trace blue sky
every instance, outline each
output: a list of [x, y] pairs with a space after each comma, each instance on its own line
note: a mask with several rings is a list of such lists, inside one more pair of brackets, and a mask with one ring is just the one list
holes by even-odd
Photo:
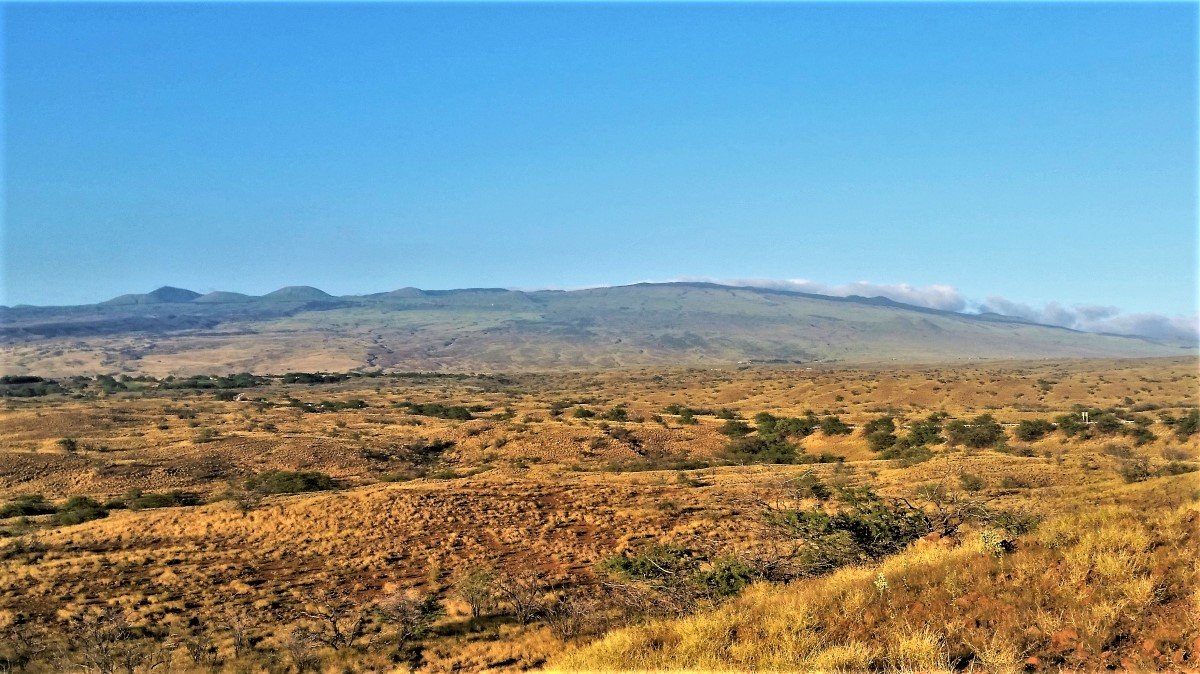
[[3, 303], [79, 304], [164, 285], [261, 293], [288, 284], [311, 284], [337, 294], [417, 287], [568, 287], [690, 277], [950, 286], [973, 304], [995, 295], [1022, 304], [1112, 305], [1127, 311], [1193, 315], [1197, 301], [1197, 5], [1029, 4], [549, 5], [34, 4], [4, 6], [5, 116]]

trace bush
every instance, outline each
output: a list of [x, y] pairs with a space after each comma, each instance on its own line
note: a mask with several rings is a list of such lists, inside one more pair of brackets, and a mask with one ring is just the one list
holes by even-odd
[[22, 516], [32, 516], [55, 513], [56, 509], [54, 505], [46, 500], [41, 494], [18, 495], [0, 509], [0, 519]]
[[806, 541], [806, 565], [813, 571], [823, 571], [852, 563], [874, 559], [896, 552], [933, 530], [931, 522], [921, 509], [898, 500], [885, 500], [868, 488], [844, 488], [838, 493], [843, 508], [832, 515], [819, 507], [806, 510], [768, 509], [766, 516], [768, 523], [788, 534]]
[[62, 438], [55, 443], [66, 452], [75, 452], [78, 448], [78, 442], [76, 439], [67, 437], [68, 438]]
[[612, 408], [601, 415], [602, 419], [610, 421], [624, 422], [628, 420], [628, 416], [627, 411], [624, 405], [617, 405]]
[[863, 428], [863, 434], [867, 441], [868, 445], [872, 451], [881, 452], [893, 446], [899, 440], [895, 434], [895, 424], [892, 416], [883, 416], [866, 423]]
[[734, 439], [726, 447], [724, 452], [728, 460], [739, 463], [793, 464], [797, 462], [797, 446], [782, 439], [768, 439], [761, 437], [743, 437]]
[[202, 444], [214, 441], [219, 438], [220, 434], [216, 429], [208, 428], [201, 428], [192, 441], [196, 444]]
[[708, 596], [719, 599], [730, 597], [738, 593], [758, 576], [757, 571], [753, 568], [733, 557], [720, 557], [713, 562], [710, 568], [697, 572], [694, 577], [694, 582], [701, 587]]
[[954, 445], [963, 445], [976, 449], [996, 446], [1004, 437], [1003, 429], [990, 414], [982, 414], [971, 420], [969, 424], [961, 420], [951, 421], [946, 427], [949, 444]]
[[602, 571], [637, 580], [651, 580], [676, 575], [692, 564], [693, 552], [679, 546], [670, 544], [653, 544], [632, 555], [624, 553], [610, 557], [601, 562], [600, 567]]
[[473, 419], [472, 409], [462, 406], [455, 406], [436, 403], [415, 403], [406, 401], [399, 404], [401, 408], [406, 408], [410, 414], [462, 421]]
[[902, 443], [900, 443], [884, 450], [880, 454], [880, 459], [893, 460], [891, 459], [899, 460], [901, 465], [907, 467], [929, 460], [933, 455], [931, 450], [923, 445], [915, 446], [908, 446]]
[[245, 485], [248, 490], [269, 494], [289, 494], [320, 491], [335, 489], [338, 485], [333, 478], [325, 473], [317, 472], [269, 471], [247, 478]]
[[752, 430], [749, 425], [742, 421], [734, 419], [726, 420], [720, 429], [721, 433], [727, 436], [735, 438], [743, 437], [749, 434]]
[[592, 418], [596, 416], [595, 412], [584, 407], [577, 407], [572, 414], [576, 418]]
[[1087, 435], [1088, 427], [1082, 420], [1079, 414], [1066, 414], [1055, 417], [1055, 427], [1062, 432], [1068, 438]]
[[1030, 442], [1038, 440], [1054, 430], [1055, 426], [1048, 421], [1040, 419], [1035, 420], [1023, 420], [1019, 422], [1014, 432], [1015, 438], [1025, 442]]
[[1142, 457], [1124, 460], [1118, 466], [1117, 471], [1124, 481], [1128, 483], [1141, 482], [1153, 476], [1150, 470], [1148, 461]]
[[1177, 420], [1174, 425], [1174, 429], [1176, 437], [1179, 441], [1185, 441], [1192, 435], [1200, 431], [1200, 410], [1193, 409], [1189, 413]]
[[986, 487], [986, 481], [980, 476], [968, 473], [960, 473], [958, 477], [961, 485], [964, 490], [970, 492], [975, 492], [980, 491]]
[[941, 436], [943, 413], [933, 413], [924, 420], [918, 421], [910, 425], [909, 432], [903, 439], [904, 445], [915, 446], [940, 444], [946, 441]]
[[109, 513], [100, 503], [86, 496], [76, 496], [70, 498], [59, 510], [51, 520], [56, 524], [62, 526], [72, 525], [106, 517]]
[[198, 505], [200, 501], [199, 497], [194, 493], [176, 490], [164, 493], [146, 493], [136, 490], [129, 493], [125, 501], [128, 508], [134, 510], [174, 507], [181, 507]]
[[1200, 469], [1196, 464], [1177, 461], [1171, 461], [1160, 470], [1160, 474], [1169, 476], [1185, 474], [1195, 472]]
[[849, 435], [852, 431], [851, 427], [839, 418], [839, 417], [832, 415], [822, 418], [820, 424], [820, 428], [823, 434], [827, 436], [844, 435]]

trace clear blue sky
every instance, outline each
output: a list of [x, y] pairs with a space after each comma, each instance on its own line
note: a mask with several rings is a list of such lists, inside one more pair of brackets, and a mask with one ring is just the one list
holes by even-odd
[[567, 287], [683, 277], [774, 278], [954, 285], [971, 298], [997, 294], [1020, 302], [1109, 303], [1129, 310], [1192, 314], [1197, 300], [1197, 5], [812, 4], [808, 5], [148, 5], [45, 4], [4, 6], [4, 303], [78, 304], [165, 285], [262, 293], [287, 284], [311, 284], [337, 294], [417, 287]]

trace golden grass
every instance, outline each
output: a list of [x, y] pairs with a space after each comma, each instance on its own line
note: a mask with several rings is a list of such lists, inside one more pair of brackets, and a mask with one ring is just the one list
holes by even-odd
[[1200, 556], [1190, 554], [1200, 543], [1200, 505], [1191, 502], [1164, 509], [1109, 507], [1081, 515], [1048, 520], [1039, 531], [1018, 541], [1016, 552], [996, 554], [977, 535], [956, 545], [923, 542], [877, 565], [839, 570], [830, 576], [781, 586], [760, 583], [720, 608], [676, 620], [662, 620], [620, 630], [558, 658], [551, 671], [615, 671], [675, 668], [787, 671], [858, 671], [883, 668], [894, 671], [932, 671], [973, 664], [989, 671], [1014, 671], [1028, 664], [1032, 667], [1167, 669], [1195, 665], [1195, 640], [1200, 637], [1200, 614], [1196, 591], [1200, 584]]
[[[64, 634], [71, 619], [117, 605], [134, 626], [181, 628], [193, 620], [212, 628], [226, 671], [281, 671], [292, 667], [284, 654], [287, 635], [315, 594], [337, 588], [366, 603], [394, 590], [423, 590], [440, 595], [448, 613], [421, 646], [425, 672], [536, 668], [549, 662], [563, 669], [933, 671], [965, 663], [991, 671], [1033, 667], [1194, 668], [1200, 595], [1195, 557], [1197, 473], [1125, 485], [1106, 445], [1127, 440], [1011, 442], [1034, 456], [938, 447], [932, 460], [909, 467], [877, 459], [857, 433], [847, 437], [810, 436], [801, 443], [809, 453], [841, 455], [845, 465], [735, 466], [688, 471], [609, 472], [607, 466], [658, 456], [711, 460], [727, 441], [713, 416], [685, 426], [671, 415], [653, 419], [669, 403], [781, 414], [832, 413], [858, 425], [887, 411], [913, 421], [941, 408], [959, 416], [990, 412], [1003, 421], [1053, 417], [1077, 403], [1106, 407], [1131, 399], [1177, 413], [1196, 403], [1197, 375], [1194, 360], [1142, 360], [1056, 363], [998, 363], [957, 367], [682, 369], [465, 378], [385, 378], [330, 385], [266, 387], [251, 393], [272, 402], [365, 399], [368, 408], [310, 415], [289, 407], [215, 401], [210, 394], [179, 392], [5, 401], [0, 417], [0, 503], [20, 493], [40, 492], [55, 500], [82, 493], [103, 500], [134, 489], [185, 489], [212, 499], [250, 474], [269, 469], [324, 471], [344, 482], [340, 491], [271, 498], [244, 514], [226, 500], [189, 508], [114, 512], [106, 519], [36, 533], [45, 555], [34, 564], [18, 558], [0, 562], [0, 627], [30, 620]], [[763, 546], [762, 508], [787, 497], [789, 480], [806, 471], [831, 484], [871, 486], [884, 495], [909, 497], [931, 482], [957, 489], [960, 472], [981, 476], [990, 505], [1049, 517], [1010, 554], [994, 556], [973, 531], [960, 540], [923, 541], [879, 565], [847, 569], [785, 587], [756, 584], [728, 603], [676, 620], [659, 620], [565, 643], [542, 623], [522, 626], [501, 615], [474, 622], [450, 586], [464, 570], [483, 563], [511, 573], [533, 568], [564, 589], [595, 582], [597, 561], [654, 540], [730, 554], [751, 554]], [[399, 466], [369, 453], [419, 440], [455, 442], [439, 465], [463, 477], [384, 484], [380, 478]], [[403, 400], [489, 406], [483, 418], [463, 423], [408, 415], [393, 406]], [[399, 666], [376, 649], [317, 653], [330, 670], [383, 671]], [[549, 415], [552, 402], [570, 399], [600, 412], [622, 402], [637, 420], [618, 424]], [[1182, 444], [1155, 422], [1156, 442], [1130, 450], [1160, 468], [1171, 449], [1200, 455], [1196, 436]], [[223, 620], [230, 609], [250, 619], [259, 650], [236, 659]], [[56, 442], [77, 437], [81, 450], [68, 454]], [[213, 442], [194, 442], [203, 427], [219, 432]], [[189, 671], [189, 662], [176, 652], [171, 671]], [[1023, 487], [1002, 487], [1007, 477], [1020, 477]], [[619, 426], [637, 442], [610, 433]], [[491, 418], [508, 406], [510, 419]]]

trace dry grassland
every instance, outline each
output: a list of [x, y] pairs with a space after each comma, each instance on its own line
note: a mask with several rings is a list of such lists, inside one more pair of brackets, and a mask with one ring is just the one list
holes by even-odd
[[[1200, 669], [1199, 473], [1182, 472], [1200, 459], [1200, 434], [1182, 438], [1161, 417], [1181, 418], [1197, 407], [1197, 364], [1192, 358], [914, 367], [689, 369], [473, 376], [386, 375], [324, 384], [269, 384], [237, 391], [239, 400], [219, 400], [209, 391], [146, 389], [6, 400], [0, 415], [0, 505], [32, 493], [60, 505], [73, 496], [134, 504], [137, 494], [185, 493], [191, 506], [110, 508], [107, 516], [71, 526], [37, 514], [1, 519], [0, 657], [12, 669], [34, 671], [476, 671], [508, 669], [895, 670]], [[814, 480], [835, 490], [860, 486], [933, 509], [931, 493], [1041, 520], [1039, 525], [1011, 537], [985, 521], [966, 521], [947, 534], [930, 534], [897, 553], [775, 583], [762, 574], [735, 596], [659, 597], [601, 567], [616, 554], [635, 555], [657, 542], [691, 551], [706, 570], [734, 558], [753, 566], [790, 543], [763, 516], [774, 507], [837, 509], [836, 501], [796, 494], [796, 484]], [[727, 465], [724, 407], [753, 427], [755, 414], [836, 416], [854, 428], [849, 435], [812, 434], [793, 441], [808, 455], [827, 462], [795, 465]], [[999, 449], [933, 444], [926, 460], [886, 460], [867, 446], [862, 426], [883, 415], [894, 416], [901, 430], [937, 411], [965, 420], [986, 413], [1007, 426]], [[1053, 432], [1029, 443], [1013, 438], [1013, 423], [1067, 414], [1077, 405], [1143, 415], [1154, 438], [1135, 442], [1125, 429], [1081, 440]], [[271, 471], [304, 471], [332, 477], [335, 489], [283, 495], [257, 493], [246, 480]], [[489, 600], [472, 612], [463, 579], [484, 569], [490, 573]], [[413, 414], [404, 402], [472, 408], [470, 421]], [[420, 620], [394, 607], [420, 600], [436, 608]], [[663, 410], [672, 403], [698, 409], [694, 425]], [[360, 632], [338, 644], [333, 631], [352, 633], [361, 613]]]

